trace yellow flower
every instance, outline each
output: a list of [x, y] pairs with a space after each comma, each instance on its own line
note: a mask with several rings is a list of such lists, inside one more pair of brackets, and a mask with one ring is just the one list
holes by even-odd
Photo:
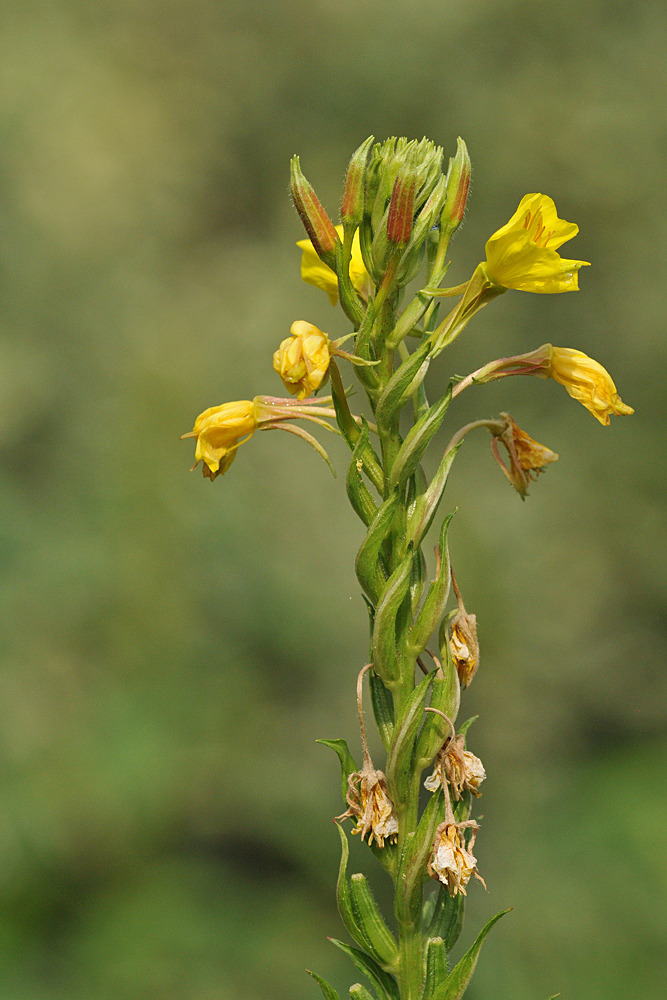
[[486, 244], [486, 273], [493, 283], [508, 288], [539, 293], [556, 293], [578, 290], [578, 270], [589, 262], [561, 258], [556, 251], [565, 242], [577, 234], [578, 226], [558, 218], [554, 202], [550, 197], [538, 193], [524, 196], [517, 210], [506, 225], [493, 234]]
[[605, 426], [610, 424], [610, 414], [621, 415], [631, 415], [635, 410], [623, 403], [616, 391], [615, 384], [606, 369], [596, 361], [578, 350], [553, 347], [551, 374], [554, 379], [564, 386], [570, 395], [579, 401]]
[[447, 887], [449, 894], [454, 897], [458, 894], [466, 895], [466, 886], [473, 874], [482, 881], [477, 871], [477, 861], [470, 851], [465, 848], [457, 823], [443, 823], [437, 830], [432, 856], [428, 864], [428, 870], [431, 877], [436, 878]]
[[[325, 291], [329, 297], [332, 305], [336, 306], [338, 299], [338, 281], [335, 272], [319, 258], [309, 238], [297, 242], [297, 246], [301, 248], [303, 252], [301, 262], [301, 276], [303, 280]], [[371, 287], [371, 280], [364, 265], [360, 245], [359, 234], [357, 230], [353, 240], [350, 267], [350, 278], [354, 287], [364, 300], [368, 299]], [[343, 226], [339, 226], [335, 229], [342, 240], [343, 234]]]
[[273, 355], [273, 367], [280, 376], [288, 392], [301, 400], [311, 395], [320, 385], [327, 375], [330, 359], [328, 335], [313, 325], [304, 321], [295, 321], [290, 328], [291, 336], [282, 341], [279, 348]]
[[193, 430], [181, 437], [196, 437], [195, 468], [202, 460], [204, 477], [214, 480], [217, 476], [226, 472], [234, 460], [238, 446], [253, 435], [257, 426], [257, 420], [254, 401], [243, 400], [228, 403], [207, 409], [197, 417]]

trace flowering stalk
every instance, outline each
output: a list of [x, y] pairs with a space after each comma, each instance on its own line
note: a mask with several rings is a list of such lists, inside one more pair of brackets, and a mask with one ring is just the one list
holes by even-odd
[[[295, 158], [292, 164], [292, 195], [310, 238], [301, 242], [303, 278], [340, 303], [353, 328], [346, 351], [311, 323], [296, 321], [274, 355], [274, 367], [293, 399], [265, 397], [208, 409], [195, 422], [196, 455], [210, 479], [228, 470], [239, 445], [259, 429], [290, 429], [326, 455], [310, 433], [288, 421], [296, 417], [340, 432], [352, 452], [346, 479], [347, 496], [367, 531], [356, 556], [355, 571], [369, 611], [371, 660], [358, 674], [357, 695], [363, 762], [359, 768], [345, 740], [322, 740], [340, 759], [345, 810], [337, 819], [343, 850], [336, 895], [342, 921], [355, 946], [334, 940], [369, 981], [377, 1000], [460, 1000], [471, 977], [485, 936], [506, 910], [492, 918], [457, 965], [448, 971], [447, 956], [459, 936], [468, 884], [473, 876], [483, 883], [473, 851], [480, 824], [470, 814], [485, 774], [483, 764], [466, 746], [469, 722], [455, 730], [462, 694], [479, 672], [480, 657], [476, 616], [468, 612], [449, 560], [448, 535], [452, 513], [440, 524], [430, 580], [423, 545], [439, 509], [451, 467], [468, 431], [484, 427], [491, 435], [491, 451], [511, 484], [524, 499], [531, 479], [558, 456], [525, 433], [506, 412], [455, 429], [430, 483], [420, 462], [458, 395], [468, 386], [518, 374], [553, 378], [605, 425], [611, 414], [629, 413], [606, 369], [579, 351], [545, 345], [527, 354], [495, 360], [450, 385], [441, 398], [429, 404], [423, 385], [430, 366], [482, 308], [510, 288], [544, 294], [574, 291], [583, 261], [561, 259], [556, 249], [577, 233], [577, 227], [558, 218], [552, 199], [540, 194], [527, 195], [508, 223], [488, 239], [485, 259], [462, 286], [441, 289], [450, 239], [463, 217], [470, 181], [470, 160], [462, 139], [445, 175], [442, 170], [443, 150], [427, 140], [392, 139], [373, 145], [371, 137], [352, 156], [345, 183], [340, 226], [334, 227]], [[378, 907], [362, 874], [347, 875], [348, 841], [342, 823], [350, 818], [394, 886], [394, 934]], [[373, 421], [351, 413], [338, 364], [352, 361]], [[386, 757], [384, 771], [376, 769], [369, 751], [362, 705], [365, 683]], [[407, 304], [402, 302], [405, 286], [425, 268], [425, 285]], [[459, 295], [459, 303], [438, 323], [439, 299]], [[312, 972], [327, 1000], [339, 1000], [334, 988]], [[366, 1000], [374, 995], [355, 983], [350, 995]], [[330, 377], [331, 398], [313, 396]], [[420, 811], [423, 784], [431, 796]], [[451, 584], [457, 606], [448, 611]]]

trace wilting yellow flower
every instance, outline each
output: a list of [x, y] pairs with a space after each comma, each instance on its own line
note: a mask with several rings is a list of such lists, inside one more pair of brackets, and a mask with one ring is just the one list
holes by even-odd
[[615, 384], [606, 369], [596, 361], [578, 350], [553, 347], [551, 374], [554, 379], [564, 386], [570, 395], [581, 402], [603, 425], [610, 425], [610, 414], [621, 415], [631, 415], [635, 410], [623, 403], [616, 391]]
[[521, 469], [530, 474], [541, 470], [548, 464], [558, 460], [559, 456], [547, 447], [542, 445], [520, 428], [510, 416], [509, 418], [514, 446]]
[[327, 375], [330, 359], [328, 335], [309, 323], [300, 320], [294, 322], [290, 327], [291, 336], [282, 341], [279, 348], [273, 355], [273, 367], [280, 376], [289, 393], [301, 400], [310, 395], [318, 388]]
[[398, 821], [394, 806], [387, 793], [384, 772], [374, 769], [369, 758], [360, 772], [349, 775], [347, 800], [349, 809], [336, 819], [341, 820], [352, 816], [356, 818], [357, 825], [352, 832], [360, 834], [363, 841], [368, 834], [368, 843], [371, 844], [374, 838], [380, 847], [384, 847], [385, 838], [394, 843], [398, 835]]
[[[338, 280], [334, 271], [319, 258], [309, 238], [297, 242], [297, 246], [303, 250], [301, 262], [301, 276], [303, 280], [325, 291], [329, 297], [332, 305], [336, 306], [338, 299]], [[364, 265], [361, 252], [359, 234], [358, 229], [353, 240], [349, 273], [353, 286], [364, 300], [368, 299], [371, 287], [371, 279]], [[343, 226], [339, 226], [335, 229], [342, 240], [343, 234]]]
[[458, 801], [464, 791], [469, 791], [477, 797], [480, 797], [479, 786], [486, 777], [486, 773], [481, 760], [469, 751], [463, 749], [465, 736], [460, 735], [454, 740], [450, 740], [436, 758], [433, 772], [424, 782], [424, 787], [434, 793], [442, 784], [442, 771], [444, 767], [446, 779], [451, 787], [454, 800]]
[[493, 283], [508, 288], [539, 293], [559, 293], [578, 289], [578, 270], [589, 262], [561, 258], [556, 251], [565, 242], [577, 234], [578, 226], [558, 218], [554, 202], [550, 197], [538, 193], [524, 196], [517, 210], [506, 225], [493, 234], [486, 244], [486, 273]]
[[458, 587], [453, 569], [451, 573], [453, 589], [458, 603], [458, 610], [451, 623], [449, 643], [452, 657], [462, 688], [469, 686], [479, 666], [479, 646], [477, 634], [476, 616], [468, 614]]
[[204, 477], [214, 480], [217, 476], [226, 472], [234, 460], [238, 446], [253, 435], [257, 426], [257, 420], [254, 401], [243, 400], [223, 404], [206, 410], [197, 417], [193, 431], [183, 435], [183, 438], [196, 437], [195, 468], [202, 460]]
[[443, 823], [437, 830], [432, 856], [428, 864], [428, 871], [431, 876], [437, 879], [446, 886], [450, 895], [454, 897], [458, 894], [467, 895], [465, 887], [473, 875], [483, 881], [478, 874], [476, 858], [465, 848], [459, 828], [456, 823]]

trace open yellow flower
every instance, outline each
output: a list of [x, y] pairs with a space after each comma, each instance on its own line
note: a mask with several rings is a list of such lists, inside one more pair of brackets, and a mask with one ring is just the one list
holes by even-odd
[[550, 375], [567, 389], [570, 395], [581, 402], [604, 426], [610, 425], [610, 414], [621, 415], [630, 415], [635, 411], [622, 402], [611, 377], [603, 366], [582, 352], [574, 349], [553, 347]]
[[292, 324], [290, 330], [291, 336], [282, 341], [279, 348], [273, 355], [273, 367], [280, 376], [288, 392], [301, 400], [310, 395], [319, 387], [327, 375], [330, 361], [329, 336], [310, 323], [300, 320]]
[[236, 455], [237, 448], [254, 434], [257, 424], [254, 401], [242, 400], [227, 403], [207, 409], [197, 417], [193, 430], [181, 438], [196, 437], [195, 468], [203, 460], [203, 476], [212, 480], [228, 470]]
[[[333, 270], [319, 258], [310, 239], [297, 241], [297, 246], [301, 248], [303, 252], [301, 262], [301, 276], [304, 281], [317, 287], [326, 292], [333, 306], [337, 305], [338, 297], [338, 279]], [[360, 245], [358, 230], [354, 235], [350, 265], [350, 278], [354, 287], [364, 300], [368, 299], [371, 287], [371, 279], [364, 265]], [[343, 238], [343, 226], [337, 226], [336, 230], [341, 239]]]
[[509, 222], [490, 237], [486, 245], [486, 273], [493, 283], [502, 287], [539, 293], [556, 293], [578, 290], [578, 270], [589, 262], [561, 258], [556, 251], [559, 247], [578, 233], [578, 226], [558, 218], [554, 202], [550, 197], [538, 193], [525, 195]]

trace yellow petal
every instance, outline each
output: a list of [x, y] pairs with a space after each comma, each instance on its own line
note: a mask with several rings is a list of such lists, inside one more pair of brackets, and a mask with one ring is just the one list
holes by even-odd
[[[327, 265], [321, 261], [309, 239], [297, 241], [297, 246], [303, 251], [301, 262], [301, 279], [326, 292], [333, 306], [337, 305], [338, 297], [338, 281], [335, 272]], [[350, 267], [350, 278], [354, 287], [365, 300], [369, 298], [371, 280], [364, 265], [361, 252], [359, 234], [357, 230], [353, 240]], [[343, 226], [337, 226], [336, 230], [342, 239], [343, 233]]]
[[622, 402], [611, 377], [604, 367], [596, 361], [578, 350], [553, 347], [551, 374], [554, 379], [564, 386], [570, 395], [581, 402], [604, 426], [610, 425], [610, 414], [621, 415], [630, 415], [635, 411]]

